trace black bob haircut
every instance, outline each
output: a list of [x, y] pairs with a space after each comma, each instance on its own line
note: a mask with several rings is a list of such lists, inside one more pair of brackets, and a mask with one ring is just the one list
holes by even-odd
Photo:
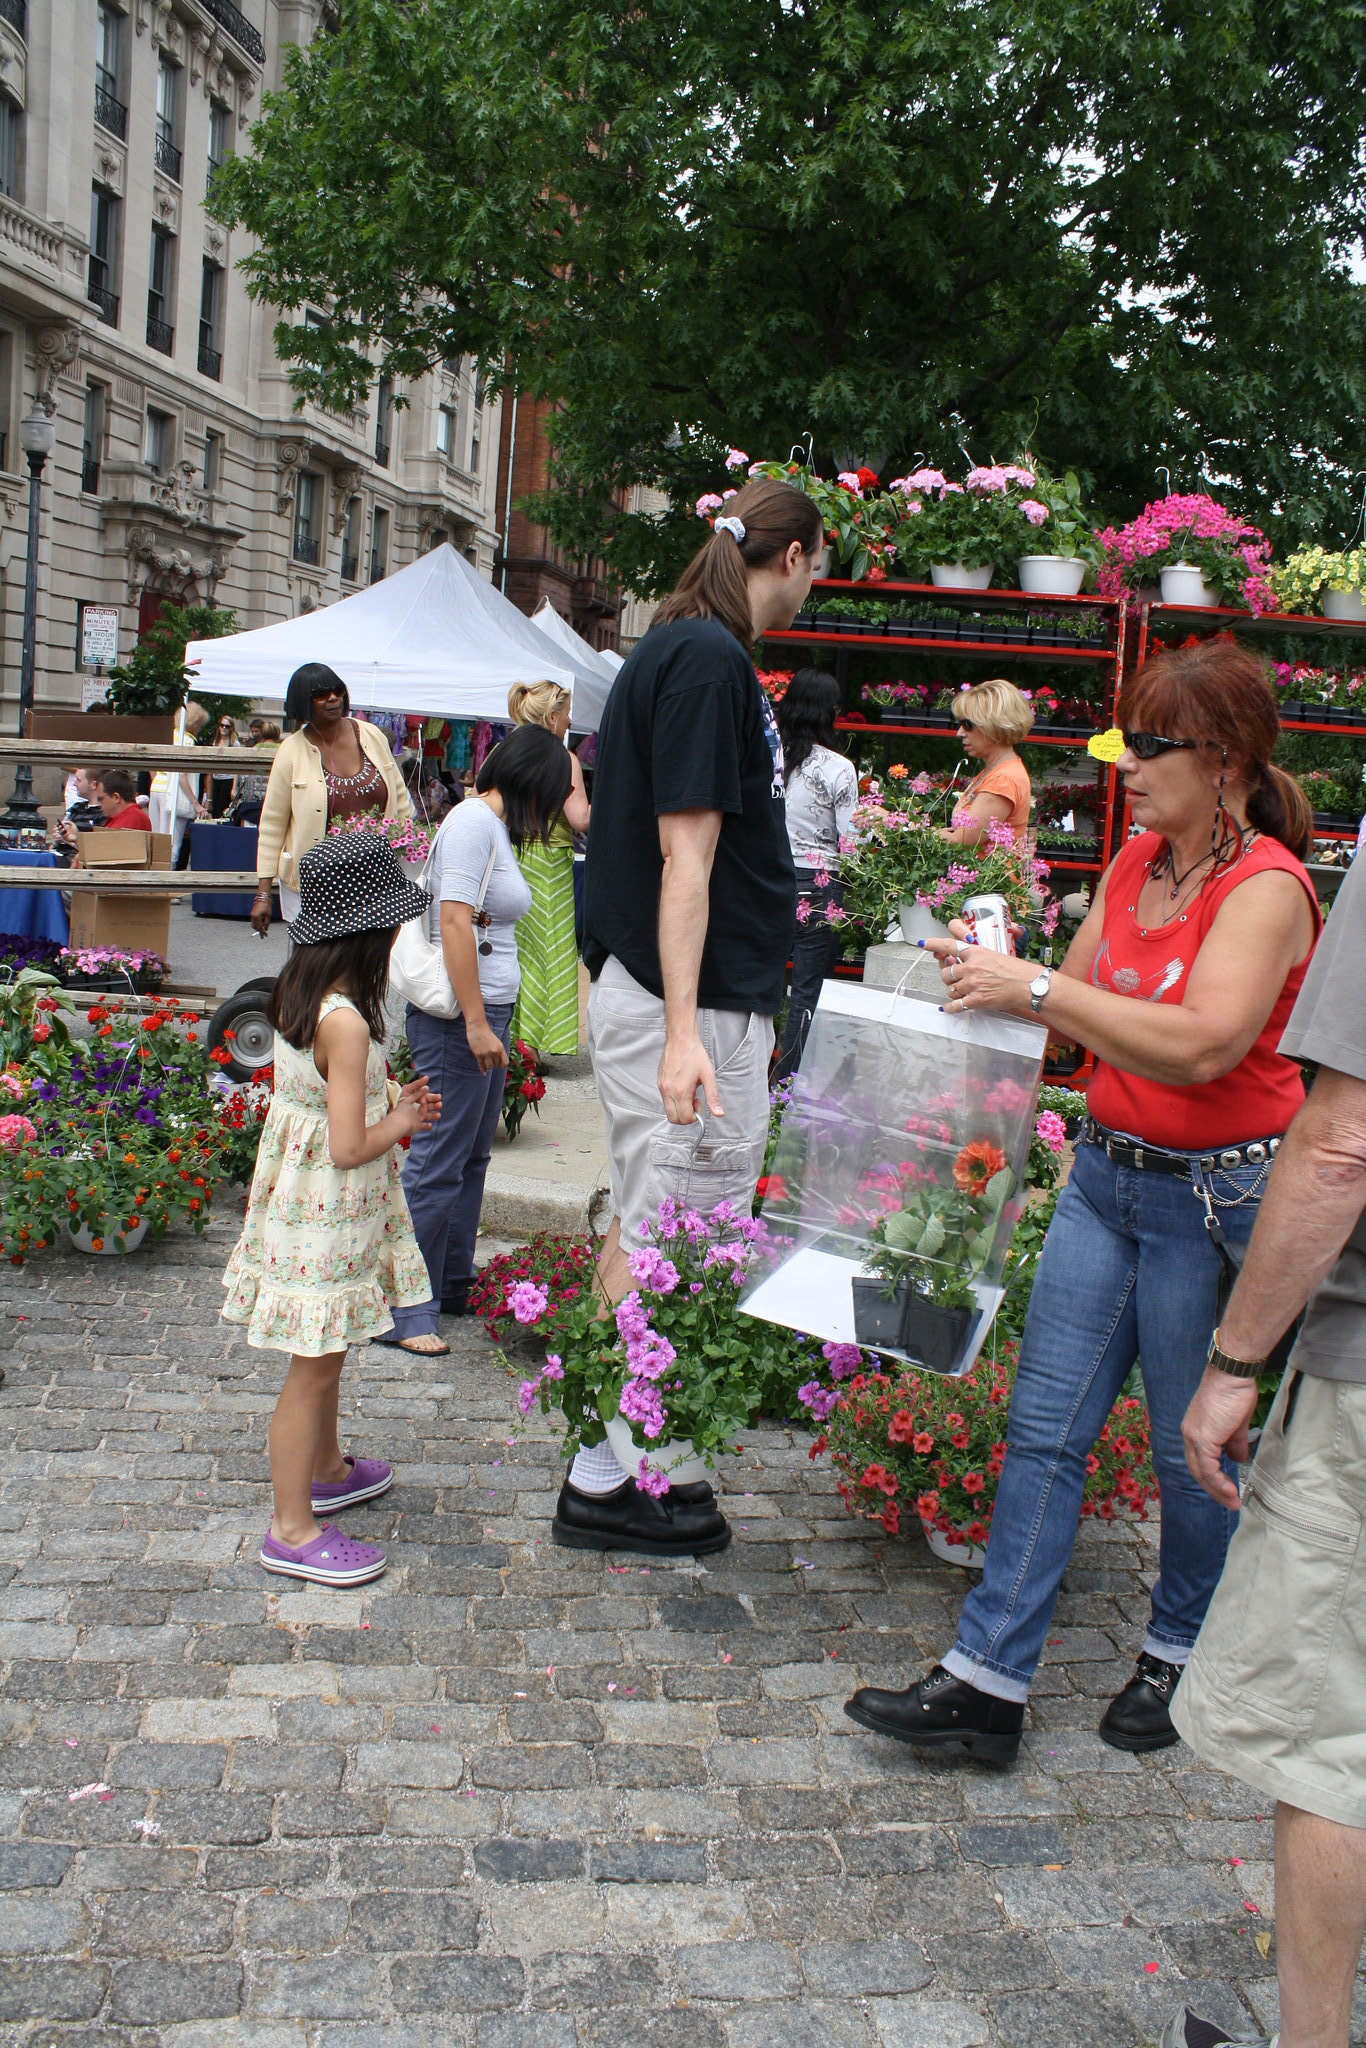
[[301, 727], [309, 721], [313, 697], [332, 689], [341, 689], [344, 715], [350, 713], [349, 691], [340, 677], [326, 664], [313, 662], [302, 665], [291, 675], [284, 701], [284, 717], [296, 727]]
[[539, 725], [516, 726], [488, 755], [476, 776], [475, 789], [480, 795], [496, 790], [503, 801], [503, 820], [513, 845], [519, 846], [535, 838], [546, 841], [573, 788], [570, 756], [562, 741]]

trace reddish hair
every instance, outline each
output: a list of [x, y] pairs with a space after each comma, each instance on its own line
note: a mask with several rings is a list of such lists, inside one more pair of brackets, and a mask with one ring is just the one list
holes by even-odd
[[1270, 762], [1281, 728], [1274, 695], [1261, 661], [1235, 642], [1222, 638], [1174, 649], [1162, 649], [1143, 663], [1123, 687], [1121, 717], [1126, 728], [1194, 740], [1205, 750], [1224, 754], [1248, 787], [1247, 816], [1258, 830], [1282, 843], [1300, 859], [1306, 859], [1312, 844], [1312, 811], [1295, 779]]

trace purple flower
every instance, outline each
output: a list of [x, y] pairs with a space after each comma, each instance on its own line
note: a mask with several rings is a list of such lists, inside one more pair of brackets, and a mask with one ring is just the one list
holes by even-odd
[[639, 1284], [657, 1293], [665, 1295], [672, 1294], [679, 1282], [679, 1274], [675, 1265], [667, 1259], [653, 1246], [647, 1246], [628, 1256], [628, 1266], [632, 1276]]
[[519, 1393], [519, 1406], [524, 1417], [529, 1414], [537, 1398], [537, 1384], [529, 1381], [523, 1381]]
[[855, 1345], [827, 1342], [822, 1347], [822, 1354], [828, 1362], [832, 1378], [840, 1380], [859, 1370], [863, 1362], [861, 1350]]
[[813, 1380], [799, 1388], [797, 1396], [799, 1402], [811, 1411], [812, 1419], [817, 1423], [824, 1423], [841, 1398], [837, 1391], [823, 1388], [818, 1381]]
[[695, 1281], [689, 1284], [689, 1292], [694, 1296], [704, 1292], [703, 1283], [700, 1281]]
[[533, 1324], [545, 1313], [548, 1305], [548, 1295], [545, 1289], [530, 1281], [520, 1281], [509, 1292], [508, 1303], [516, 1320], [523, 1325]]
[[639, 1464], [637, 1476], [637, 1484], [640, 1490], [652, 1497], [660, 1498], [670, 1490], [670, 1484], [667, 1474], [661, 1469], [651, 1467], [647, 1458], [642, 1457]]

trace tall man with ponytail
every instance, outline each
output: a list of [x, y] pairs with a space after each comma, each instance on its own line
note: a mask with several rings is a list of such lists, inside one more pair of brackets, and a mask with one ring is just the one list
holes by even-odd
[[[599, 1284], [609, 1306], [630, 1290], [629, 1255], [641, 1247], [641, 1228], [665, 1199], [705, 1213], [724, 1198], [747, 1210], [762, 1163], [768, 1116], [768, 1066], [795, 926], [796, 881], [785, 824], [783, 763], [776, 725], [749, 653], [763, 632], [789, 626], [807, 594], [824, 534], [814, 502], [784, 482], [756, 478], [735, 495], [614, 683], [599, 731], [585, 880], [583, 956], [593, 979], [587, 1034], [605, 1120], [614, 1216], [599, 1265]], [[560, 1496], [552, 1534], [568, 1546], [687, 1556], [721, 1550], [731, 1538], [708, 1484], [674, 1485], [659, 1501], [648, 1496], [602, 1441], [579, 1452]]]

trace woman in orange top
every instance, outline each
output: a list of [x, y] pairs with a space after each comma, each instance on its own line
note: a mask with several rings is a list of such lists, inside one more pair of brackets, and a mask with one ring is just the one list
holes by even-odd
[[1028, 828], [1032, 799], [1029, 773], [1016, 754], [1013, 745], [1026, 737], [1033, 723], [1033, 709], [1028, 699], [1009, 681], [994, 678], [959, 693], [952, 707], [966, 756], [984, 765], [964, 792], [944, 836], [955, 844], [974, 845], [985, 838], [990, 821], [1006, 823], [1018, 834]]

